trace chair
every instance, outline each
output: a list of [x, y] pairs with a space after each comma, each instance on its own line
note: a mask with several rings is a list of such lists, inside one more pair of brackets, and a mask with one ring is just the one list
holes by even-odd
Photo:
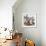
[[22, 33], [15, 33], [15, 38], [16, 46], [22, 46]]

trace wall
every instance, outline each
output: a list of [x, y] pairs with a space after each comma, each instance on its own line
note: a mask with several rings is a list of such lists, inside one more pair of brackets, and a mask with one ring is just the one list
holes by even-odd
[[0, 27], [6, 27], [10, 29], [12, 29], [12, 8], [13, 4], [17, 1], [15, 0], [0, 0]]
[[42, 46], [46, 46], [46, 0], [41, 0], [41, 23], [40, 21], [41, 25], [41, 36]]
[[[41, 33], [40, 35], [41, 29], [40, 21], [41, 17], [40, 19], [40, 13], [41, 5], [40, 0], [23, 0], [21, 3], [16, 9], [13, 7], [14, 15], [15, 23], [14, 21], [15, 25], [15, 29], [19, 30], [18, 31], [18, 32], [22, 32], [23, 34], [24, 39], [27, 39], [25, 38], [33, 40], [35, 42], [36, 46], [41, 46]], [[27, 12], [30, 13], [28, 12], [33, 13], [31, 12], [36, 13], [37, 13], [37, 26], [33, 28], [29, 27], [24, 27], [26, 28], [22, 27], [22, 14], [23, 12]], [[18, 4], [14, 5], [15, 6]]]

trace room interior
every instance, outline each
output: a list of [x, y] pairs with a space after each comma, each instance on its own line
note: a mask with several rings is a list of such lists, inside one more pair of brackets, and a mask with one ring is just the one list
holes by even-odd
[[[0, 46], [46, 46], [46, 1], [45, 0], [7, 0], [7, 1], [6, 0], [0, 0]], [[33, 21], [34, 22], [34, 25], [32, 24], [32, 21], [31, 21], [32, 19], [31, 18], [32, 16], [35, 16], [34, 18], [34, 21]], [[27, 18], [30, 18], [27, 21], [25, 21], [26, 19], [24, 19], [25, 15], [27, 15]], [[27, 22], [30, 19], [30, 20], [26, 26], [23, 22]], [[27, 15], [27, 14], [29, 14]], [[30, 24], [29, 23], [30, 22]], [[29, 15], [29, 16], [28, 15]], [[36, 16], [35, 15], [36, 15]]]

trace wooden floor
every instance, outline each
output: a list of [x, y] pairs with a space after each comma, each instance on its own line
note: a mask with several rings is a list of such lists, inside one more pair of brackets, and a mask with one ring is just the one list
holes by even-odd
[[6, 40], [6, 42], [2, 43], [0, 46], [16, 46], [15, 43], [15, 39], [11, 40]]

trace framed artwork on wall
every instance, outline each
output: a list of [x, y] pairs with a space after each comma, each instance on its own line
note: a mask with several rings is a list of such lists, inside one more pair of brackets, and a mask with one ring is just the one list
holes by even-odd
[[36, 14], [35, 14], [23, 13], [22, 16], [22, 27], [36, 27]]

